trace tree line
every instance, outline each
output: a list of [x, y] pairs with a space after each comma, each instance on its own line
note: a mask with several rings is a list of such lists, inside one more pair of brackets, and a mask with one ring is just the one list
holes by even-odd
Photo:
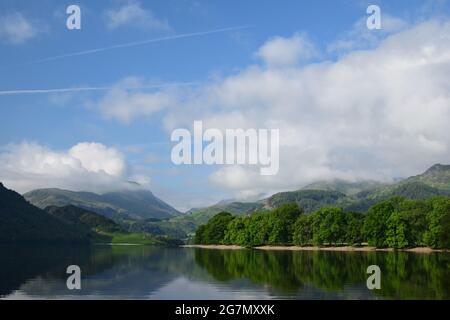
[[237, 217], [225, 212], [221, 212], [210, 219], [207, 224], [201, 226], [197, 229], [194, 241], [198, 244], [230, 244], [251, 247], [266, 245], [293, 245], [306, 246], [310, 245], [323, 246], [356, 245], [366, 244], [380, 248], [404, 248], [420, 246], [428, 246], [434, 248], [450, 248], [450, 197], [436, 197], [425, 200], [413, 200], [400, 197], [394, 197], [374, 205], [364, 214], [344, 211], [341, 207], [325, 207], [307, 215], [296, 203], [286, 204], [269, 212], [258, 212], [242, 217]]

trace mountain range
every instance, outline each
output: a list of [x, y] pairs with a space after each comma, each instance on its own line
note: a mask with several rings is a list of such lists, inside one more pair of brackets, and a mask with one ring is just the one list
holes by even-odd
[[29, 203], [18, 193], [6, 188], [0, 182], [0, 243], [44, 242], [49, 243], [86, 243], [90, 242], [90, 232], [85, 228], [80, 228], [77, 226], [66, 223], [56, 216], [50, 214], [44, 210], [38, 208]]
[[153, 193], [147, 190], [127, 190], [111, 192], [100, 194], [89, 192], [78, 192], [52, 188], [54, 189], [37, 189], [24, 194], [25, 199], [34, 205], [42, 209], [51, 206], [55, 206], [59, 207], [68, 205], [72, 205], [77, 207], [86, 209], [113, 219], [120, 220], [137, 220], [153, 218], [158, 219], [166, 219], [181, 215], [181, 213], [160, 199], [153, 195]]
[[[242, 202], [230, 200], [220, 202], [212, 206], [190, 210], [184, 215], [146, 190], [131, 190], [111, 192], [103, 194], [99, 194], [88, 192], [79, 192], [57, 189], [40, 189], [25, 193], [24, 197], [29, 203], [24, 200], [12, 210], [18, 229], [21, 221], [39, 224], [43, 221], [49, 225], [49, 229], [58, 229], [57, 221], [63, 219], [69, 227], [64, 233], [70, 236], [73, 232], [73, 227], [79, 228], [80, 220], [86, 219], [92, 223], [100, 218], [88, 215], [82, 218], [86, 211], [109, 218], [110, 223], [118, 223], [123, 230], [134, 233], [146, 233], [159, 236], [167, 236], [180, 239], [194, 232], [198, 226], [207, 222], [211, 217], [220, 212], [226, 211], [234, 215], [247, 215], [257, 211], [264, 211], [271, 210], [287, 203], [296, 202], [305, 212], [309, 213], [326, 206], [337, 206], [349, 211], [364, 213], [375, 203], [394, 196], [400, 196], [413, 199], [423, 199], [441, 195], [450, 196], [450, 165], [436, 164], [421, 174], [388, 184], [371, 181], [360, 181], [352, 182], [340, 180], [322, 181], [308, 185], [298, 190], [277, 193], [269, 197], [254, 202]], [[0, 203], [0, 223], [4, 216], [5, 204]], [[25, 212], [33, 212], [33, 214], [21, 217]], [[101, 225], [109, 225], [105, 221], [101, 221]], [[2, 186], [3, 195], [7, 189]], [[90, 230], [96, 226], [88, 225]], [[60, 206], [65, 208], [61, 213]], [[16, 198], [21, 196], [15, 193]]]
[[269, 197], [253, 202], [224, 201], [209, 207], [190, 210], [187, 214], [159, 222], [151, 221], [140, 221], [132, 226], [133, 230], [178, 234], [189, 234], [194, 232], [198, 226], [205, 223], [213, 216], [221, 212], [228, 212], [234, 215], [246, 215], [258, 211], [270, 210], [290, 202], [296, 202], [305, 212], [309, 213], [326, 206], [334, 206], [343, 207], [345, 210], [364, 213], [375, 203], [394, 196], [400, 196], [412, 199], [424, 199], [441, 195], [450, 196], [450, 165], [436, 164], [421, 174], [391, 183], [383, 183], [372, 181], [360, 181], [352, 182], [340, 180], [322, 181], [310, 184], [298, 190], [277, 193]]
[[146, 233], [132, 233], [125, 229], [118, 223], [107, 217], [73, 205], [59, 206], [49, 206], [44, 209], [38, 208], [27, 201], [23, 196], [12, 190], [7, 189], [0, 182], [0, 244], [36, 243], [43, 244], [87, 244], [100, 243], [133, 244], [172, 245], [179, 245], [181, 242], [167, 237], [159, 237]]

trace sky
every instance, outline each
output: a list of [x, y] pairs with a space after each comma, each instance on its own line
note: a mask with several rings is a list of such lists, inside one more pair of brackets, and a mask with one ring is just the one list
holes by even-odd
[[[38, 188], [55, 187], [79, 191], [104, 192], [128, 187], [130, 181], [137, 182], [180, 210], [209, 205], [224, 199], [248, 200], [281, 191], [294, 190], [314, 181], [334, 179], [387, 181], [420, 173], [435, 163], [450, 163], [450, 2], [445, 0], [406, 0], [384, 1], [347, 0], [292, 1], [252, 0], [241, 1], [135, 0], [67, 1], [53, 0], [1, 0], [0, 5], [0, 182], [22, 193]], [[234, 129], [280, 129], [280, 170], [276, 175], [262, 176], [255, 165], [175, 165], [171, 159], [171, 132], [177, 128], [191, 129], [195, 120], [202, 120], [205, 128]], [[81, 30], [68, 30], [66, 7], [78, 4], [81, 10]], [[369, 30], [366, 25], [368, 5], [378, 5], [381, 10], [381, 30]]]

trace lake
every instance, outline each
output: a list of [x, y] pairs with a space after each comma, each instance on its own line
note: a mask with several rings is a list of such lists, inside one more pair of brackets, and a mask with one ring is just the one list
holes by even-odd
[[[354, 252], [219, 250], [192, 248], [167, 248], [144, 246], [90, 246], [86, 247], [42, 246], [0, 246], [0, 297], [4, 299], [233, 299], [450, 299], [450, 253], [421, 254], [402, 252]], [[68, 290], [66, 286], [66, 268], [70, 265], [79, 265], [82, 273], [82, 290]], [[369, 265], [378, 265], [381, 269], [381, 290], [368, 290], [366, 286], [366, 270]]]

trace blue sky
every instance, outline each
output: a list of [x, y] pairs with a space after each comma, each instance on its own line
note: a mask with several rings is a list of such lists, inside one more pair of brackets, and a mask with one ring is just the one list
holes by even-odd
[[[121, 88], [121, 98], [124, 84], [131, 82], [141, 87], [157, 84], [175, 85], [173, 89], [139, 88], [131, 91], [120, 108], [127, 108], [127, 102], [145, 101], [176, 96], [166, 106], [125, 119], [109, 111], [107, 103], [116, 97], [110, 89], [80, 92], [0, 95], [0, 158], [10, 165], [1, 167], [0, 179], [11, 187], [23, 192], [36, 187], [67, 187], [99, 191], [106, 186], [98, 186], [93, 182], [99, 177], [88, 178], [89, 172], [100, 173], [93, 159], [87, 159], [91, 166], [76, 179], [80, 168], [67, 170], [51, 167], [55, 161], [67, 165], [65, 157], [71, 148], [81, 143], [95, 143], [118, 152], [107, 153], [106, 157], [120, 156], [105, 172], [123, 180], [137, 179], [175, 206], [183, 209], [212, 203], [224, 198], [255, 196], [298, 187], [313, 180], [328, 178], [377, 178], [369, 174], [376, 171], [381, 180], [406, 175], [448, 158], [448, 137], [432, 128], [424, 125], [414, 133], [415, 141], [422, 141], [436, 153], [430, 153], [405, 168], [398, 168], [401, 161], [390, 151], [374, 152], [380, 141], [371, 140], [364, 146], [354, 142], [344, 145], [318, 139], [315, 150], [326, 144], [327, 150], [316, 158], [328, 157], [320, 168], [305, 165], [303, 172], [318, 172], [318, 174], [303, 174], [289, 184], [281, 183], [287, 179], [257, 181], [242, 171], [207, 166], [177, 167], [170, 162], [170, 131], [194, 115], [199, 121], [207, 113], [210, 120], [213, 112], [230, 120], [237, 114], [237, 124], [243, 119], [250, 120], [251, 116], [243, 111], [247, 106], [237, 105], [227, 115], [222, 107], [223, 101], [212, 101], [210, 109], [196, 113], [197, 96], [205, 96], [210, 84], [224, 87], [227, 82], [243, 77], [254, 67], [261, 73], [273, 71], [259, 49], [276, 37], [313, 44], [315, 54], [306, 61], [300, 62], [291, 68], [297, 73], [313, 65], [327, 65], [344, 61], [351, 52], [376, 50], [384, 40], [430, 21], [438, 21], [440, 31], [445, 28], [450, 6], [449, 1], [424, 1], [406, 0], [384, 1], [268, 1], [184, 1], [180, 0], [150, 1], [109, 1], [3, 0], [0, 4], [0, 91], [92, 87]], [[378, 4], [389, 26], [376, 34], [358, 30], [358, 21], [365, 21], [368, 4]], [[209, 31], [213, 33], [162, 41], [40, 62], [46, 58], [141, 41]], [[80, 4], [82, 15], [82, 30], [68, 30], [65, 25], [67, 15], [64, 10], [71, 4]], [[436, 107], [436, 117], [447, 119], [448, 105], [444, 101], [444, 106]], [[357, 42], [339, 50], [332, 48], [340, 40]], [[343, 155], [356, 155], [346, 167], [339, 164], [344, 162]], [[392, 133], [402, 129], [405, 134], [411, 134], [411, 128], [404, 128], [399, 124]], [[413, 149], [405, 153], [426, 153], [428, 149]], [[392, 149], [409, 143], [406, 136]], [[61, 172], [60, 180], [47, 172], [48, 167], [52, 172]], [[93, 145], [83, 145], [82, 152], [89, 153]], [[309, 124], [322, 120], [320, 112], [315, 119], [309, 119]], [[18, 170], [21, 157], [25, 157], [24, 168]], [[106, 177], [105, 184], [119, 181]], [[264, 126], [264, 120], [249, 125]], [[30, 163], [34, 153], [42, 155]], [[94, 153], [105, 154], [94, 146]], [[236, 29], [220, 32], [215, 31], [224, 28]], [[288, 111], [279, 118], [289, 118]], [[217, 183], [218, 178], [231, 183]], [[25, 168], [37, 166], [30, 172]], [[285, 157], [293, 153], [286, 151]]]

